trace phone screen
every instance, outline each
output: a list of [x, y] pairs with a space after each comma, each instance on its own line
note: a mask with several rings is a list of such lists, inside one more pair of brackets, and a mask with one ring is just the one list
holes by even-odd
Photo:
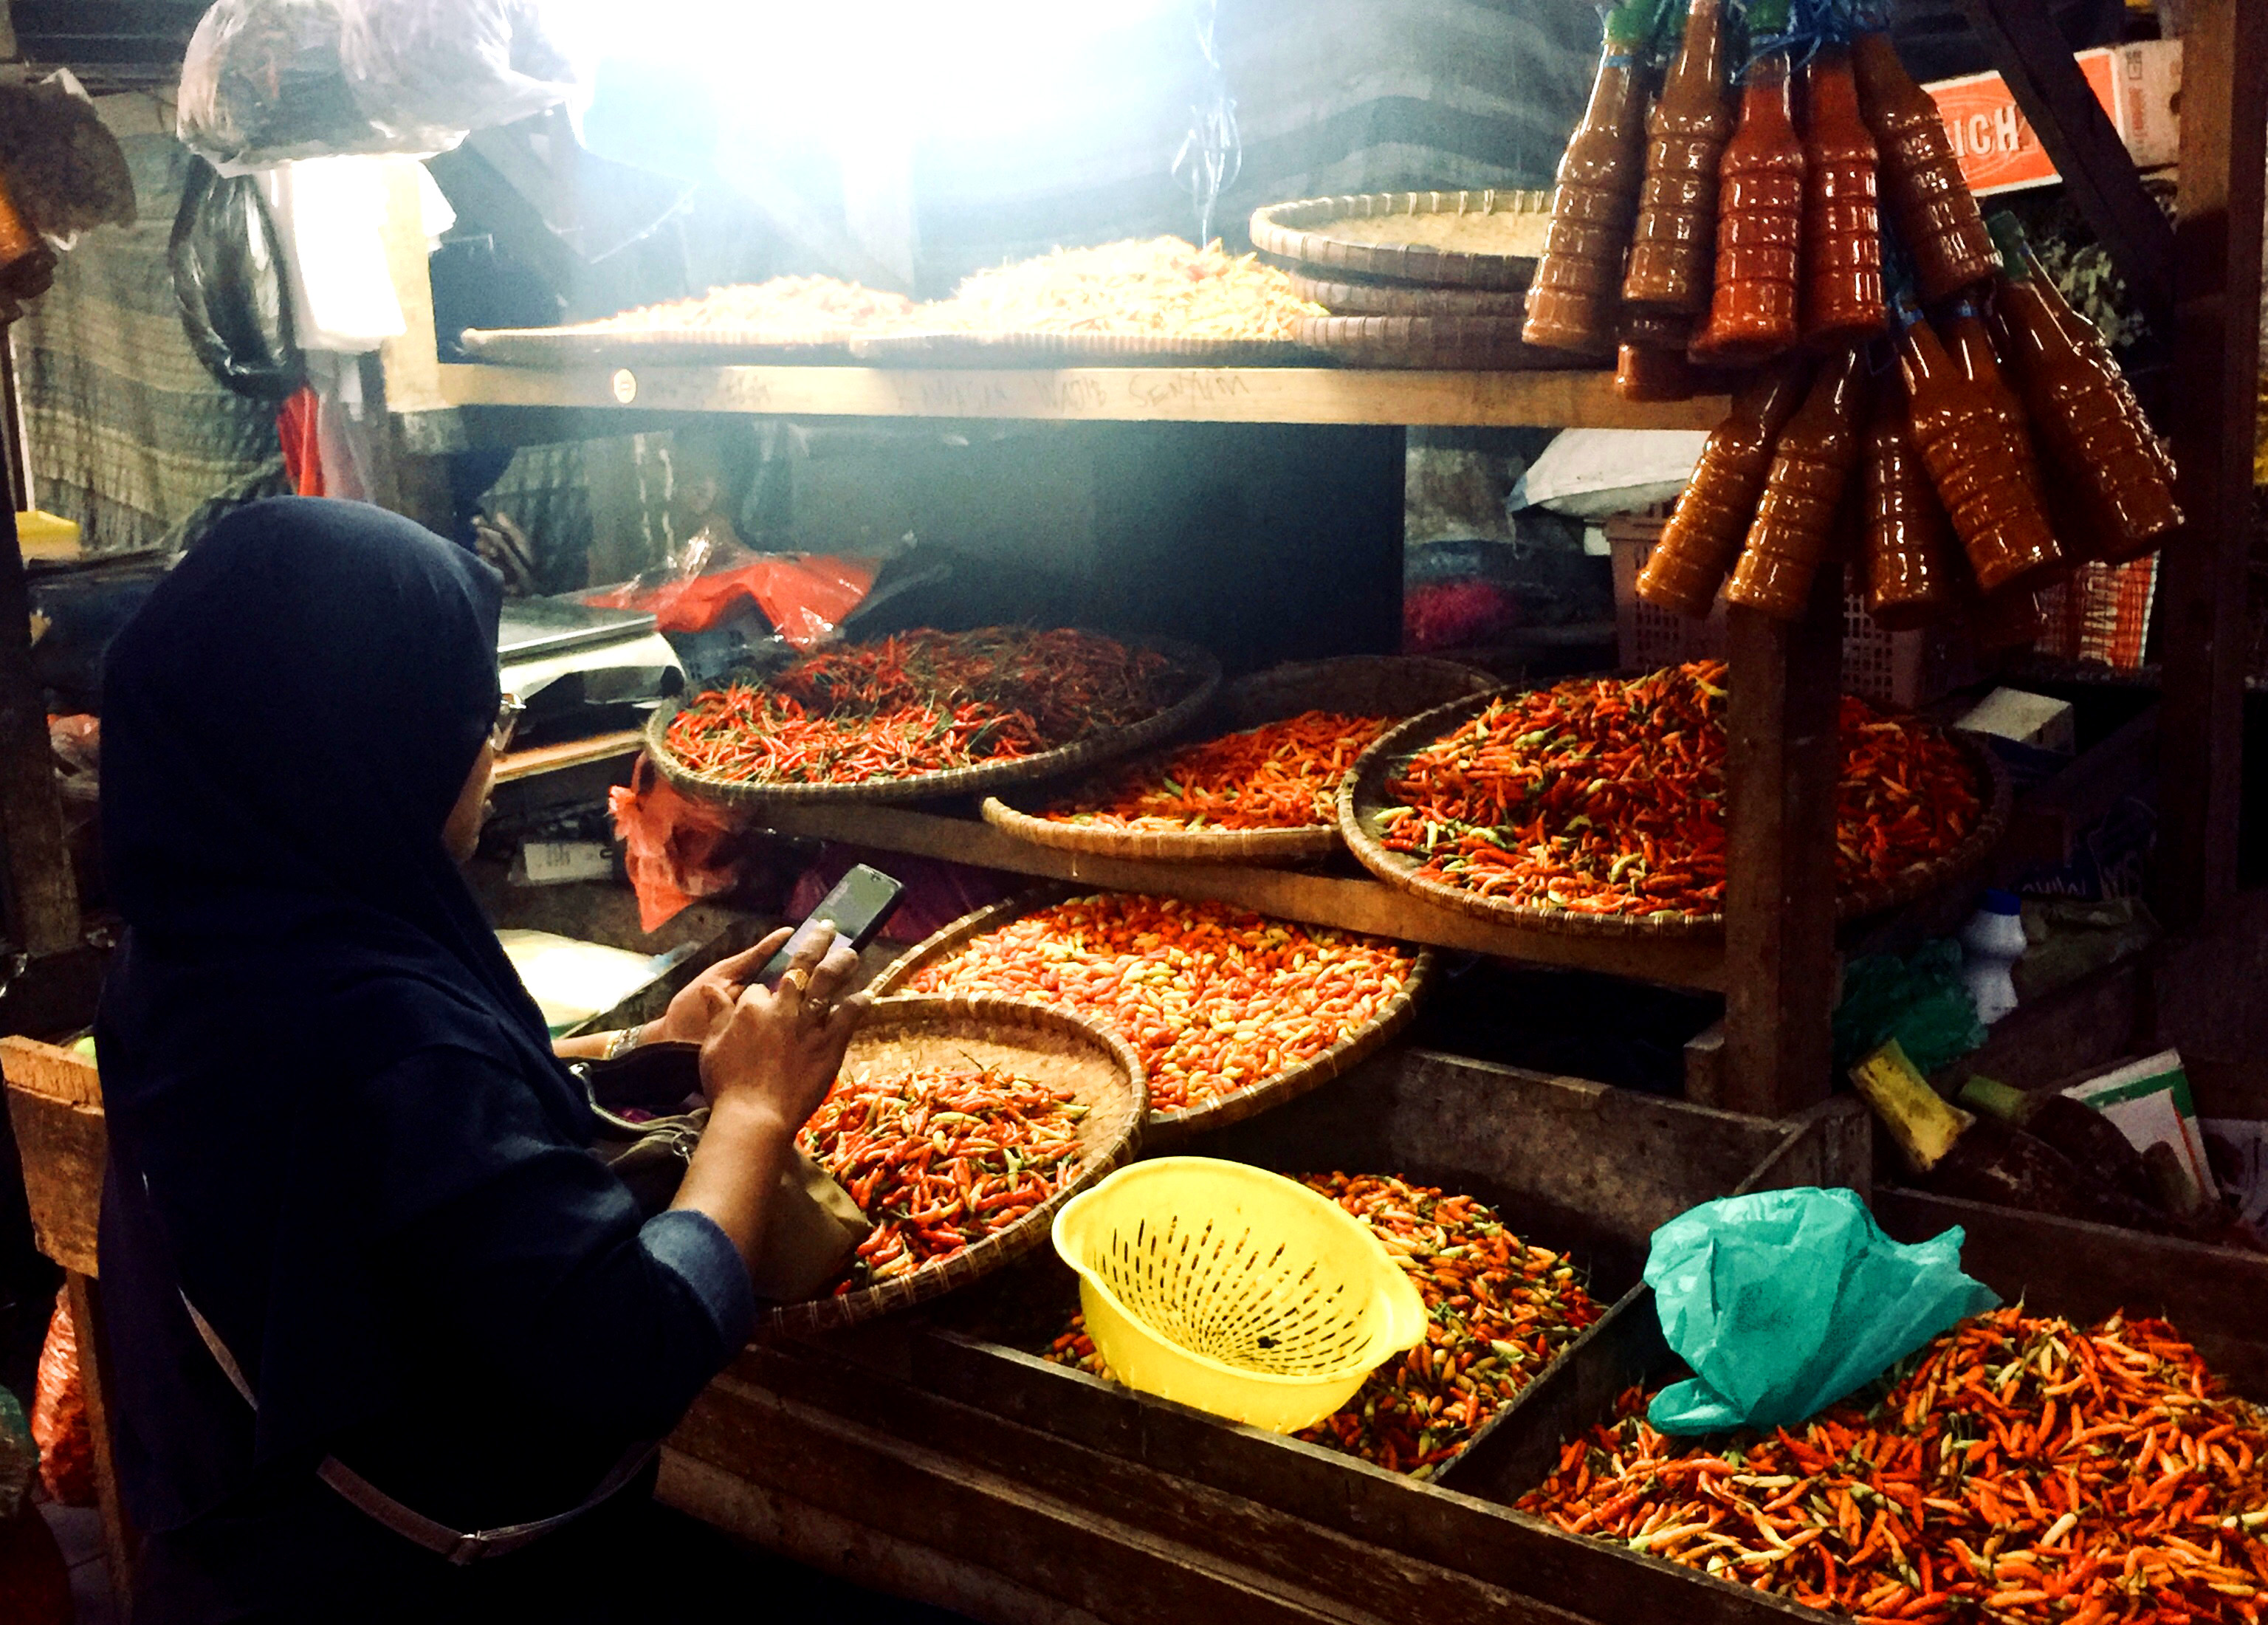
[[866, 946], [894, 912], [902, 893], [901, 882], [864, 864], [854, 865], [826, 895], [759, 974], [757, 982], [770, 988], [814, 935], [819, 923], [833, 924], [837, 936], [856, 950]]

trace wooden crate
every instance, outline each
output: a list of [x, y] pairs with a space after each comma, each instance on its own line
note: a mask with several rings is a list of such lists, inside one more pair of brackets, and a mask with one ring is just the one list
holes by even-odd
[[[1126, 1389], [1036, 1357], [1076, 1299], [1069, 1272], [1045, 1256], [920, 1318], [886, 1321], [841, 1336], [754, 1347], [706, 1393], [670, 1442], [663, 1494], [685, 1509], [822, 1567], [1003, 1622], [1083, 1614], [1125, 1625], [1203, 1617], [1405, 1621], [1683, 1617], [1692, 1581], [1685, 1571], [1570, 1537], [1470, 1492], [1513, 1439], [1500, 1422], [1432, 1484]], [[1634, 1289], [1651, 1229], [1689, 1206], [1749, 1185], [1863, 1182], [1870, 1143], [1864, 1119], [1845, 1103], [1792, 1126], [1419, 1050], [1385, 1055], [1314, 1094], [1189, 1148], [1291, 1171], [1395, 1172], [1470, 1191], [1495, 1203], [1522, 1236], [1574, 1253], [1604, 1298]]]

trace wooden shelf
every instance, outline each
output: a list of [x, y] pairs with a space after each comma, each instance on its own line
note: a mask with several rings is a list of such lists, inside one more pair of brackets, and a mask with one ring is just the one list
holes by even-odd
[[502, 783], [601, 761], [633, 756], [643, 747], [644, 735], [639, 730], [628, 730], [507, 754], [496, 762], [495, 781]]
[[826, 366], [661, 366], [552, 370], [449, 364], [438, 367], [436, 405], [875, 417], [1385, 425], [1537, 426], [1708, 430], [1724, 416], [1728, 401], [1716, 394], [1670, 404], [1627, 403], [1615, 396], [1609, 373], [1587, 371], [1462, 371], [1289, 368], [1087, 368], [1060, 370], [895, 370]]
[[976, 820], [895, 807], [837, 804], [801, 807], [778, 806], [757, 815], [759, 823], [778, 834], [832, 841], [1094, 886], [1237, 905], [1283, 918], [1433, 945], [1693, 989], [1723, 989], [1723, 947], [1708, 939], [1594, 938], [1493, 923], [1433, 906], [1381, 881], [1286, 869], [1137, 862], [1062, 851], [1017, 840]]

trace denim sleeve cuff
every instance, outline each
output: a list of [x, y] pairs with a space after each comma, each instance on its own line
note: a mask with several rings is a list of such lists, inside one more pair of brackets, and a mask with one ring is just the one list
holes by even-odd
[[647, 1221], [640, 1231], [639, 1244], [651, 1258], [684, 1280], [708, 1311], [723, 1349], [729, 1354], [741, 1349], [753, 1332], [757, 1309], [754, 1293], [742, 1257], [720, 1227], [706, 1215], [689, 1209], [672, 1209]]

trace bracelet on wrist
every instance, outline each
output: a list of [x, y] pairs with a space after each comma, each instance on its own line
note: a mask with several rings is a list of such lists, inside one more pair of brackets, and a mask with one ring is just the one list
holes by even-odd
[[642, 1024], [615, 1032], [610, 1036], [602, 1058], [611, 1061], [642, 1045], [645, 1040], [646, 1025]]

